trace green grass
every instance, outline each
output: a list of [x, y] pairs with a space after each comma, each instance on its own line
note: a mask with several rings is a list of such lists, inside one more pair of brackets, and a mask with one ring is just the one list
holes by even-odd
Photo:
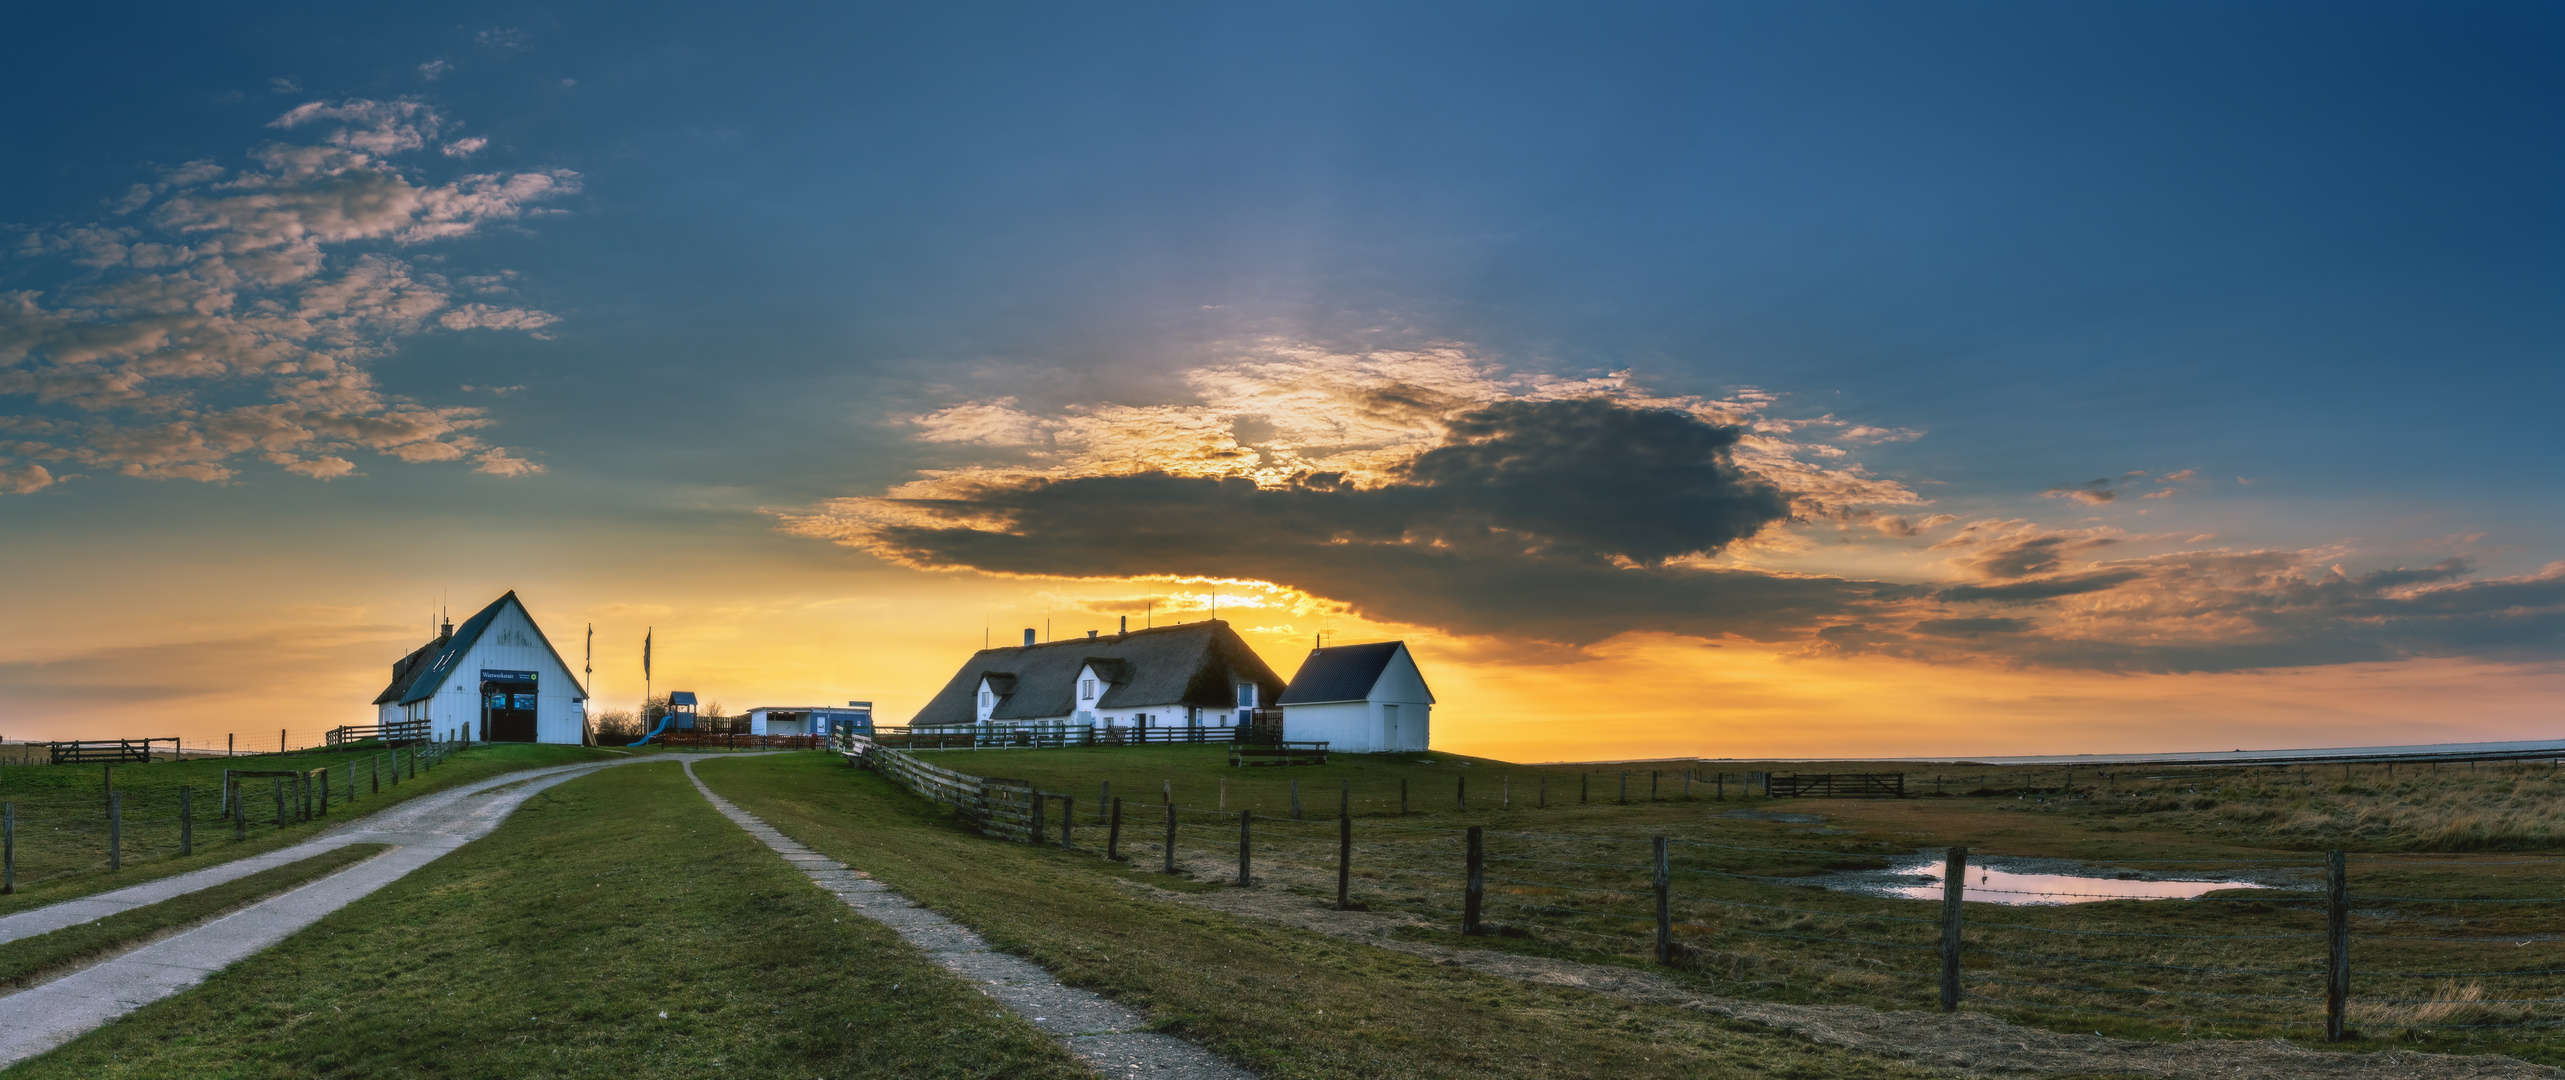
[[1073, 1077], [1089, 1075], [1049, 1039], [838, 902], [709, 807], [670, 762], [604, 770], [535, 795], [494, 833], [327, 917], [268, 952], [16, 1069], [11, 1077], [603, 1077]]
[[[1183, 813], [1182, 861], [1207, 877], [1234, 875], [1237, 811], [1255, 811], [1258, 879], [1332, 900], [1337, 785], [1353, 783], [1356, 837], [1352, 898], [1375, 910], [1409, 912], [1442, 929], [1416, 934], [1433, 942], [1659, 970], [1710, 995], [1913, 1010], [1935, 1006], [1938, 900], [1877, 899], [1794, 883], [1817, 874], [1958, 843], [1986, 856], [2072, 858], [2110, 869], [2176, 859], [2197, 864], [2147, 867], [2181, 874], [2259, 873], [2309, 886], [2324, 844], [2373, 853], [2352, 862], [2354, 897], [2555, 897], [2558, 863], [2406, 858], [2419, 836], [2460, 837], [2456, 850], [2488, 846], [2487, 836], [2535, 839], [2531, 823], [2565, 805], [2565, 784], [2544, 767], [2400, 768], [2391, 786], [2382, 768], [2166, 770], [2112, 774], [2053, 766], [1817, 765], [1841, 771], [1905, 769], [1916, 799], [1771, 801], [1697, 786], [1683, 799], [1680, 769], [1659, 765], [1658, 800], [1645, 799], [1647, 771], [1632, 766], [1633, 803], [1618, 804], [1620, 766], [1557, 771], [1440, 755], [1344, 755], [1328, 767], [1233, 769], [1217, 747], [927, 752], [939, 765], [1022, 778], [1078, 796], [1081, 843], [1103, 841], [1091, 818], [1102, 780], [1133, 804], [1125, 839], [1144, 864], [1158, 859], [1158, 797], [1170, 787]], [[2035, 1026], [2154, 1039], [2229, 1035], [2310, 1037], [2321, 1014], [2322, 894], [2303, 890], [2230, 899], [2008, 907], [1967, 904], [1970, 1006]], [[2565, 1062], [2565, 1049], [2540, 1026], [2511, 1031], [2480, 1026], [2556, 1020], [2559, 1010], [2480, 999], [2565, 997], [2565, 979], [2552, 974], [2446, 979], [2397, 972], [2550, 970], [2511, 942], [2565, 935], [2565, 905], [2359, 903], [2355, 918], [2354, 1027], [2383, 1042]], [[1672, 837], [1679, 967], [1671, 972], [1653, 962], [1648, 837]], [[1463, 828], [1487, 829], [1487, 919], [1521, 935], [1460, 938]], [[1822, 815], [1820, 824], [1755, 819], [1766, 810]], [[1789, 764], [1710, 763], [1709, 771], [1792, 770]], [[1290, 779], [1300, 778], [1304, 820], [1290, 820]], [[1397, 782], [1405, 779], [1415, 813], [1395, 817]], [[1593, 801], [1573, 801], [1577, 773], [1593, 774]], [[2476, 999], [2407, 1008], [2375, 999]], [[2387, 940], [2415, 937], [2481, 937], [2492, 943]], [[1550, 806], [1539, 806], [1538, 776], [1550, 775]]]
[[1217, 888], [1204, 882], [1176, 882], [1084, 853], [987, 840], [961, 830], [939, 809], [826, 754], [800, 754], [699, 764], [696, 772], [721, 793], [802, 842], [861, 868], [923, 903], [973, 927], [1002, 949], [1033, 959], [1071, 983], [1097, 989], [1147, 1013], [1159, 1025], [1272, 1077], [1486, 1077], [1913, 1076], [1911, 1067], [1683, 1010], [1498, 979], [1401, 953], [1178, 904], [1133, 885]]
[[324, 876], [388, 849], [388, 845], [360, 844], [344, 846], [298, 861], [166, 900], [32, 937], [0, 944], [0, 990], [14, 989], [165, 932], [180, 930]]
[[[394, 784], [387, 759], [377, 792], [366, 764], [374, 755], [321, 752], [228, 759], [228, 767], [261, 770], [334, 769], [330, 816], [277, 828], [264, 780], [250, 780], [248, 839], [236, 841], [230, 823], [219, 820], [221, 778], [227, 759], [158, 761], [146, 765], [0, 766], [0, 800], [16, 805], [16, 893], [0, 896], [0, 915], [189, 871], [301, 842], [326, 827], [418, 796], [524, 769], [623, 758], [603, 749], [531, 744], [478, 744]], [[104, 785], [112, 769], [113, 784], [123, 797], [123, 871], [108, 871]], [[178, 791], [190, 787], [195, 853], [181, 857]], [[359, 793], [351, 805], [344, 797], [348, 764], [355, 764]]]

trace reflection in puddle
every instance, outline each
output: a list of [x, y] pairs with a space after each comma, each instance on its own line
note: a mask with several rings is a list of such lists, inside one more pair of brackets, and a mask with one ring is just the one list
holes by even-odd
[[[2150, 899], [2189, 898], [2220, 890], [2269, 887], [2254, 882], [2230, 880], [2148, 880], [2049, 873], [2026, 873], [1973, 865], [1967, 868], [1963, 900], [2010, 905], [2079, 903], [2113, 899]], [[1879, 890], [1889, 896], [1931, 900], [1942, 899], [1944, 866], [1938, 857], [1918, 866], [1898, 868], [1896, 881]]]

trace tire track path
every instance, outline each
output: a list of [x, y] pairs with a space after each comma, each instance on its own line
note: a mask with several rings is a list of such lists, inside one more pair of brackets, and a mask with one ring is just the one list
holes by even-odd
[[924, 908], [861, 872], [804, 846], [714, 793], [694, 773], [690, 759], [684, 769], [699, 792], [718, 810], [861, 915], [882, 923], [948, 970], [1045, 1031], [1103, 1076], [1148, 1078], [1152, 1080], [1253, 1080], [1254, 1075], [1187, 1041], [1150, 1030], [1143, 1016], [1095, 993], [1065, 986], [1037, 964], [997, 951], [971, 929]]

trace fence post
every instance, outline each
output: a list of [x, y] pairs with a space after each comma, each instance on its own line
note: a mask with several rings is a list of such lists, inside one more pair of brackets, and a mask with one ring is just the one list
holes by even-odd
[[1658, 836], [1653, 838], [1653, 876], [1656, 928], [1656, 951], [1660, 963], [1671, 964], [1674, 957], [1671, 916], [1671, 875], [1668, 837]]
[[179, 855], [184, 856], [192, 854], [192, 812], [190, 787], [182, 785], [178, 790], [180, 814], [180, 832]]
[[1580, 772], [1579, 801], [1580, 805], [1589, 803], [1590, 789], [1590, 773]]
[[1457, 777], [1456, 798], [1456, 808], [1465, 811], [1467, 807], [1466, 790], [1466, 774]]
[[1714, 773], [1714, 797], [1716, 801], [1724, 801], [1724, 771]]
[[1251, 882], [1251, 826], [1252, 812], [1242, 808], [1239, 819], [1240, 828], [1239, 841], [1239, 863], [1238, 886], [1247, 888]]
[[1171, 779], [1162, 780], [1162, 804], [1172, 805], [1172, 783]]
[[1178, 826], [1176, 809], [1171, 802], [1163, 805], [1165, 822], [1165, 837], [1163, 849], [1163, 871], [1171, 875], [1177, 873], [1176, 854], [1177, 830]]
[[1340, 795], [1340, 816], [1350, 817], [1350, 779], [1341, 780]]
[[1400, 781], [1400, 814], [1403, 816], [1409, 813], [1409, 779], [1402, 777]]
[[1651, 769], [1650, 773], [1649, 802], [1657, 801], [1658, 797], [1660, 771]]
[[14, 894], [14, 854], [15, 802], [0, 804], [0, 894]]
[[1028, 834], [1028, 843], [1040, 844], [1047, 830], [1044, 813], [1048, 799], [1036, 786], [1030, 789], [1030, 803], [1031, 819]]
[[2344, 1037], [2344, 1021], [2350, 982], [2349, 928], [2348, 924], [2349, 902], [2345, 851], [2336, 850], [2327, 852], [2328, 919], [2327, 938], [2326, 1040], [2339, 1043]]
[[409, 779], [416, 779], [418, 774], [419, 758], [418, 751], [414, 747], [409, 754]]
[[1108, 823], [1107, 857], [1108, 861], [1121, 861], [1118, 851], [1119, 834], [1121, 830], [1122, 804], [1118, 798], [1110, 803]]
[[1298, 781], [1296, 777], [1289, 780], [1290, 790], [1290, 799], [1292, 818], [1297, 821], [1303, 819], [1301, 796]]
[[275, 823], [278, 828], [283, 828], [287, 823], [286, 797], [282, 785], [282, 778], [271, 778], [273, 799], [275, 808]]
[[1693, 770], [1687, 768], [1683, 773], [1682, 799], [1689, 801], [1692, 797], [1690, 791], [1693, 779]]
[[109, 852], [109, 867], [112, 872], [121, 870], [121, 793], [110, 792], [108, 798]]
[[369, 775], [371, 792], [379, 794], [381, 790], [381, 759], [379, 754], [369, 756]]
[[1474, 937], [1482, 932], [1481, 921], [1484, 882], [1483, 863], [1483, 828], [1473, 824], [1467, 831], [1466, 878], [1462, 934]]
[[1074, 819], [1073, 798], [1065, 794], [1060, 797], [1062, 802], [1060, 829], [1060, 846], [1065, 850], [1072, 850], [1072, 827]]
[[1510, 810], [1510, 775], [1500, 777], [1500, 811]]
[[1954, 846], [1947, 851], [1944, 877], [1945, 889], [1942, 924], [1940, 1004], [1943, 1011], [1956, 1011], [1960, 997], [1962, 907], [1968, 850], [1965, 846]]
[[1099, 819], [1100, 824], [1106, 823], [1110, 807], [1115, 805], [1110, 794], [1110, 780], [1101, 781], [1098, 805]]
[[1352, 825], [1349, 806], [1340, 812], [1339, 863], [1337, 879], [1337, 911], [1349, 910], [1350, 859], [1352, 852]]
[[1226, 808], [1226, 778], [1224, 777], [1217, 782], [1216, 809], [1225, 813]]

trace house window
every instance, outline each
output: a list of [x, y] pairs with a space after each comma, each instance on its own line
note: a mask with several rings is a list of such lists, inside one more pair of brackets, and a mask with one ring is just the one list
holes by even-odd
[[980, 705], [985, 708], [993, 705], [993, 692], [985, 690], [983, 690], [980, 696], [981, 700]]
[[1095, 699], [1095, 679], [1082, 680], [1081, 698], [1088, 700]]
[[1238, 685], [1237, 692], [1237, 705], [1241, 708], [1254, 708], [1256, 704], [1256, 686], [1251, 683], [1243, 683]]

